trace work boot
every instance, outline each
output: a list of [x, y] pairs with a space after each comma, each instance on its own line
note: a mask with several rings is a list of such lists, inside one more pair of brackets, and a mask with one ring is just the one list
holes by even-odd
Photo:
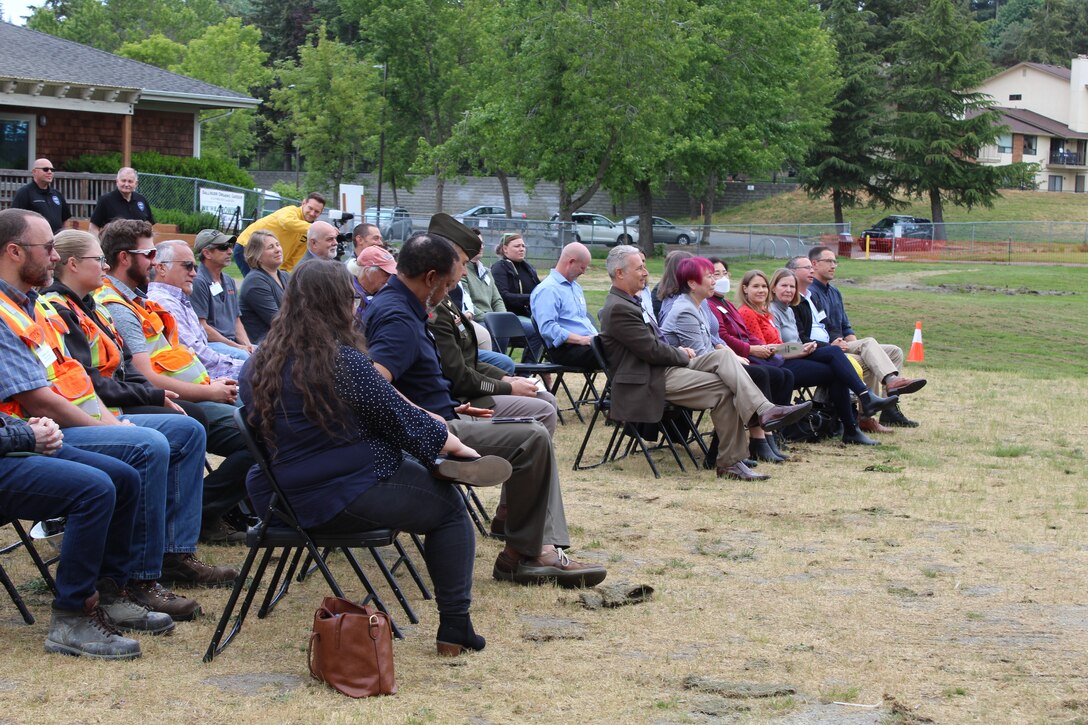
[[119, 587], [112, 578], [103, 578], [96, 584], [100, 597], [99, 606], [112, 625], [118, 629], [150, 633], [154, 635], [169, 634], [175, 629], [175, 623], [169, 614], [152, 611], [132, 598], [127, 589]]
[[161, 581], [213, 587], [233, 585], [238, 574], [235, 568], [209, 565], [199, 560], [191, 553], [175, 553], [171, 552], [164, 554], [163, 560]]
[[175, 621], [189, 621], [195, 619], [202, 611], [201, 607], [197, 601], [174, 593], [154, 580], [146, 581], [130, 580], [127, 589], [131, 598], [137, 603], [154, 612], [159, 612], [167, 614]]
[[107, 619], [103, 611], [98, 605], [99, 595], [96, 593], [86, 600], [82, 611], [53, 609], [49, 631], [43, 647], [46, 652], [59, 653], [103, 659], [134, 659], [141, 655], [140, 644], [135, 640], [122, 637]]

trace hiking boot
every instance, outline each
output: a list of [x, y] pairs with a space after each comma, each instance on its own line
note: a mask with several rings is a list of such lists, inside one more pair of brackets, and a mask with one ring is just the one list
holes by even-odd
[[212, 525], [206, 528], [202, 528], [199, 537], [200, 543], [210, 544], [227, 545], [244, 544], [246, 540], [246, 531], [237, 529], [225, 520], [221, 518]]
[[127, 590], [131, 599], [135, 602], [154, 612], [166, 613], [175, 621], [190, 621], [196, 618], [202, 611], [201, 607], [197, 601], [174, 593], [164, 587], [157, 581], [144, 581], [130, 580]]
[[175, 628], [175, 624], [170, 615], [162, 612], [153, 612], [133, 599], [127, 589], [119, 587], [112, 578], [103, 578], [96, 584], [100, 597], [99, 606], [112, 625], [118, 629], [149, 633], [153, 635], [170, 634]]
[[232, 567], [215, 566], [209, 565], [199, 560], [191, 553], [165, 553], [163, 560], [161, 581], [213, 587], [226, 586], [232, 586], [238, 575], [238, 571]]
[[135, 640], [123, 637], [111, 624], [98, 604], [99, 598], [97, 593], [87, 600], [82, 611], [53, 609], [49, 631], [43, 647], [46, 652], [58, 653], [102, 659], [134, 659], [141, 655], [140, 644]]

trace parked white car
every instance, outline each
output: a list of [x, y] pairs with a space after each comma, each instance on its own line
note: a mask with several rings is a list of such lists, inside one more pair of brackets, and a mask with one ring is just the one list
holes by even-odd
[[[575, 240], [587, 244], [605, 244], [609, 246], [616, 246], [620, 244], [638, 244], [639, 235], [636, 227], [620, 225], [601, 214], [576, 212], [572, 214], [572, 220], [576, 226], [575, 235]], [[550, 220], [559, 221], [559, 214], [554, 214]]]

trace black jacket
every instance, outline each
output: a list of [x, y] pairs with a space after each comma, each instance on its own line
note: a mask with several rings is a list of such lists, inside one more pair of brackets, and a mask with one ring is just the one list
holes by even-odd
[[7, 455], [12, 453], [33, 452], [36, 446], [36, 440], [33, 431], [29, 425], [23, 421], [0, 412], [0, 455]]
[[508, 311], [523, 317], [531, 317], [530, 306], [530, 295], [532, 291], [540, 282], [538, 275], [534, 267], [526, 260], [516, 264], [510, 260], [503, 258], [492, 265], [491, 271], [504, 303]]

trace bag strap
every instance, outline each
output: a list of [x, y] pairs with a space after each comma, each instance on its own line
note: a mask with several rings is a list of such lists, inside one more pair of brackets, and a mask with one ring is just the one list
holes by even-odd
[[316, 632], [312, 632], [309, 639], [307, 657], [309, 670], [312, 677], [313, 678], [324, 683], [324, 680], [319, 673], [315, 670], [314, 663], [313, 650], [314, 640], [321, 636]]

